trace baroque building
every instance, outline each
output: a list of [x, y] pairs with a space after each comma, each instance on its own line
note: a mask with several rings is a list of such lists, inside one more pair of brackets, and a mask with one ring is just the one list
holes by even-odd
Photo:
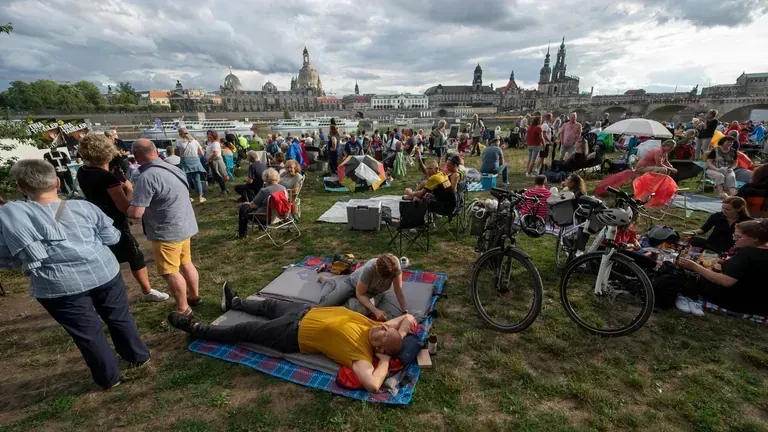
[[472, 85], [444, 86], [441, 84], [431, 87], [426, 90], [425, 94], [428, 98], [428, 105], [433, 108], [442, 107], [469, 106], [498, 106], [499, 102], [499, 94], [493, 89], [493, 85], [487, 86], [483, 86], [482, 75], [482, 69], [478, 63], [474, 71]]
[[579, 93], [579, 78], [569, 76], [565, 73], [567, 68], [565, 62], [566, 51], [564, 37], [558, 51], [556, 62], [554, 68], [550, 68], [550, 51], [548, 46], [545, 58], [544, 65], [540, 71], [538, 90], [541, 95], [553, 96], [564, 95], [571, 95]]

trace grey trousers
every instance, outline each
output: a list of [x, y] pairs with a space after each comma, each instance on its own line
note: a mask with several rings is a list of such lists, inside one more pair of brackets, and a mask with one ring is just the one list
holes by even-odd
[[[360, 303], [355, 294], [356, 288], [351, 282], [348, 276], [337, 276], [325, 281], [322, 285], [319, 306], [344, 306], [351, 310], [355, 311], [367, 316], [371, 313]], [[386, 313], [388, 320], [399, 316], [403, 314], [395, 295], [392, 287], [383, 292], [367, 292], [366, 297], [372, 299], [376, 308]]]
[[694, 159], [696, 161], [700, 160], [701, 156], [709, 152], [710, 147], [710, 143], [713, 138], [698, 138], [696, 143]]

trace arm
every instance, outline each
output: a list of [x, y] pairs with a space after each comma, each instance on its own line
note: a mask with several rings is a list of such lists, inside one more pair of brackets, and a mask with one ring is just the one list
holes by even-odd
[[400, 307], [404, 314], [408, 314], [408, 311], [403, 290], [402, 272], [393, 279], [393, 286], [394, 292], [400, 306]]
[[376, 353], [380, 360], [376, 368], [373, 367], [372, 363], [360, 360], [353, 362], [352, 369], [363, 387], [368, 391], [372, 393], [378, 392], [386, 379], [389, 369], [389, 356]]
[[130, 219], [137, 219], [143, 216], [146, 209], [151, 203], [154, 193], [154, 187], [146, 180], [148, 175], [144, 174], [137, 181], [131, 201], [131, 203], [126, 212], [127, 217]]
[[99, 209], [91, 204], [92, 212], [95, 216], [95, 225], [97, 233], [103, 244], [110, 246], [116, 244], [119, 240], [121, 236], [120, 232], [113, 226], [113, 220], [108, 217]]
[[365, 294], [367, 293], [368, 285], [361, 280], [358, 283], [355, 290], [355, 295], [358, 301], [378, 319], [380, 319], [380, 316], [384, 313], [375, 307], [373, 303], [370, 300]]
[[698, 234], [703, 234], [709, 232], [714, 226], [714, 215], [711, 215], [705, 222], [700, 229], [694, 231]]
[[709, 281], [723, 287], [729, 288], [736, 284], [738, 280], [732, 277], [722, 273], [718, 273], [704, 267], [688, 259], [678, 259], [678, 266], [688, 270], [694, 271]]
[[133, 195], [133, 191], [131, 183], [127, 181], [122, 185], [116, 185], [106, 190], [118, 209], [123, 213], [126, 213], [130, 206]]
[[132, 205], [126, 210], [126, 214], [128, 218], [133, 219], [138, 219], [142, 217], [144, 213], [146, 208], [144, 207], [136, 206]]

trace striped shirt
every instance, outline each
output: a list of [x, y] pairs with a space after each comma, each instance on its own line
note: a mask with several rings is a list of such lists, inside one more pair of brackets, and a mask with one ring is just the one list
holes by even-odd
[[[25, 273], [30, 277], [30, 295], [35, 298], [53, 298], [82, 293], [106, 284], [118, 275], [120, 269], [117, 260], [107, 246], [116, 244], [120, 237], [119, 231], [112, 226], [113, 221], [96, 206], [86, 200], [68, 200], [58, 222], [66, 240], [47, 243], [47, 257], [43, 258], [39, 267]], [[19, 254], [12, 256], [3, 236], [0, 236], [0, 268], [17, 268], [24, 263], [25, 257]], [[63, 201], [40, 205], [53, 218]], [[19, 218], [14, 226], [0, 226], [0, 233], [13, 231], [18, 228], [18, 224], [24, 224], [24, 218]], [[0, 211], [12, 210], [3, 206]]]

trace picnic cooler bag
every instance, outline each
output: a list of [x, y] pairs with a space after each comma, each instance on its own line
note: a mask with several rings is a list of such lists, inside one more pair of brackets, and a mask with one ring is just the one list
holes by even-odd
[[382, 219], [382, 208], [381, 201], [363, 200], [352, 199], [348, 202], [346, 207], [347, 215], [347, 226], [349, 230], [372, 231], [379, 231]]
[[573, 225], [574, 209], [573, 202], [574, 194], [570, 192], [561, 192], [563, 193], [553, 194], [547, 199], [549, 219], [557, 226], [568, 226]]

